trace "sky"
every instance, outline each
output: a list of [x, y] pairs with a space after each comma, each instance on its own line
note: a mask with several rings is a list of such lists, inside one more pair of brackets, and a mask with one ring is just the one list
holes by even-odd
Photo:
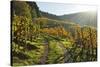
[[39, 8], [39, 10], [53, 14], [57, 15], [61, 15], [74, 13], [88, 11], [96, 11], [97, 9], [97, 7], [92, 5], [87, 5], [77, 4], [73, 4], [61, 3], [57, 3], [43, 2], [36, 2]]

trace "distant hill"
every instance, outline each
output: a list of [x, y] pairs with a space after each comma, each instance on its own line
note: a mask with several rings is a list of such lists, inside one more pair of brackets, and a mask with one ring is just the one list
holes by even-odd
[[68, 14], [60, 16], [54, 15], [49, 13], [43, 12], [41, 11], [42, 16], [46, 17], [50, 19], [61, 20], [66, 21], [70, 21], [81, 25], [82, 26], [86, 25], [96, 27], [97, 25], [97, 12], [93, 12], [89, 11], [77, 13], [72, 14]]
[[97, 25], [97, 13], [96, 12], [86, 11], [88, 12], [83, 12], [77, 13], [66, 15], [61, 16], [59, 17], [63, 20], [70, 20], [81, 25], [81, 26], [86, 25], [92, 26], [96, 27]]
[[51, 14], [47, 12], [40, 11], [41, 15], [44, 17], [51, 19], [57, 20], [61, 20], [62, 19], [58, 16], [53, 14]]

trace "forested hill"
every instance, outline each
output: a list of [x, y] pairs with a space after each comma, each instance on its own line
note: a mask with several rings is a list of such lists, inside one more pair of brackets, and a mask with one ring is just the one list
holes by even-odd
[[14, 1], [13, 0], [11, 4], [12, 8], [11, 7], [12, 11], [12, 15], [20, 16], [24, 16], [28, 18], [34, 18], [42, 16], [40, 15], [38, 5], [37, 7], [36, 2], [27, 2], [29, 1], [26, 2]]
[[47, 17], [51, 19], [59, 20], [66, 21], [70, 21], [81, 25], [82, 26], [86, 25], [96, 27], [97, 25], [97, 18], [96, 20], [97, 16], [97, 12], [95, 11], [88, 11], [76, 13], [71, 14], [67, 14], [59, 16], [55, 15], [45, 12], [41, 11], [41, 15], [45, 17]]

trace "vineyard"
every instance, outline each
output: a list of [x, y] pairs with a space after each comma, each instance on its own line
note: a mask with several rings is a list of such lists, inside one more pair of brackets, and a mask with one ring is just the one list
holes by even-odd
[[28, 2], [16, 1], [12, 1], [11, 4], [12, 10], [12, 15], [11, 17], [12, 21], [11, 25], [12, 24], [11, 30], [12, 30], [11, 34], [12, 38], [11, 43], [12, 49], [11, 47], [12, 59], [12, 66], [29, 65], [46, 64], [50, 64], [67, 63], [80, 62], [93, 61], [97, 61], [97, 29], [93, 27], [89, 26], [81, 26], [78, 24], [76, 24], [73, 22], [58, 20], [50, 19], [42, 16], [40, 12], [38, 7], [35, 2]]

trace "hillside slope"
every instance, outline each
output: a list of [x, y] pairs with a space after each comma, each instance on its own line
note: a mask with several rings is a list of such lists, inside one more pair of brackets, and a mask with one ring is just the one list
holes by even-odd
[[12, 24], [11, 31], [11, 37], [12, 35], [11, 44], [11, 65], [14, 66], [24, 66], [28, 65], [45, 64], [51, 64], [76, 62], [94, 61], [97, 61], [97, 31], [94, 27], [86, 26], [82, 26], [71, 21], [65, 20], [61, 20], [55, 15], [53, 15], [53, 19], [51, 15], [46, 14], [47, 16], [47, 17], [40, 13], [39, 8], [36, 3], [36, 2], [18, 1], [12, 1], [11, 4], [12, 9], [11, 24]]

